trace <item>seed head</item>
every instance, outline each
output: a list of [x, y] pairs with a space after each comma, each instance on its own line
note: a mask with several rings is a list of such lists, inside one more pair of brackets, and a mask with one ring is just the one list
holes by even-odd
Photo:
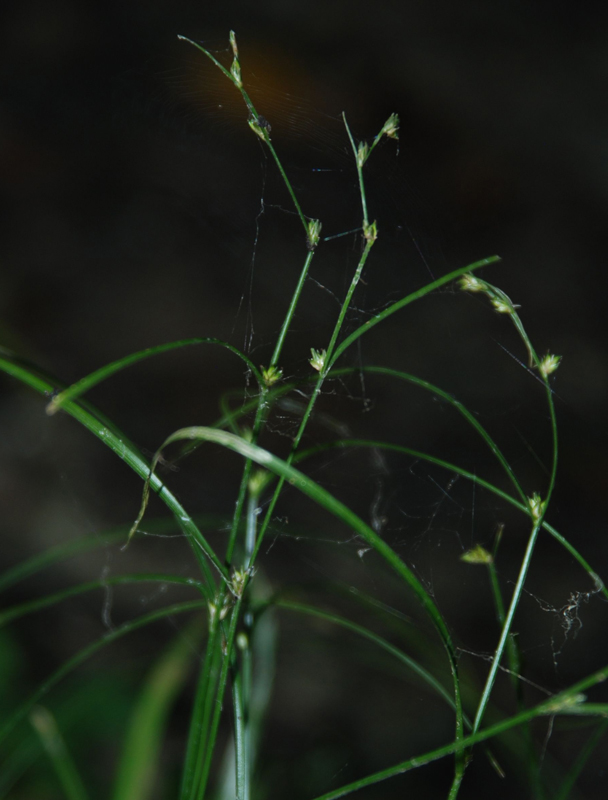
[[385, 135], [389, 138], [399, 141], [399, 118], [397, 114], [393, 112], [385, 123], [380, 133], [381, 136]]
[[326, 355], [326, 350], [324, 349], [318, 351], [311, 347], [311, 358], [309, 362], [315, 371], [321, 372], [324, 366]]
[[560, 364], [562, 356], [551, 354], [547, 354], [539, 364], [539, 372], [543, 378], [547, 378], [551, 374], [556, 371]]

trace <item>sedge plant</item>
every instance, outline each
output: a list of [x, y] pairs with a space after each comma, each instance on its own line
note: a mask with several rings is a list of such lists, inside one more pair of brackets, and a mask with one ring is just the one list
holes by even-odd
[[[179, 779], [169, 796], [185, 800], [274, 797], [273, 786], [258, 784], [264, 714], [272, 695], [276, 631], [273, 610], [313, 624], [316, 620], [375, 649], [379, 665], [386, 659], [442, 702], [451, 714], [451, 736], [430, 748], [403, 753], [402, 759], [379, 770], [325, 787], [315, 800], [349, 796], [436, 761], [450, 764], [442, 796], [455, 800], [465, 789], [469, 764], [477, 752], [500, 776], [504, 748], [520, 760], [522, 777], [535, 798], [565, 800], [606, 729], [608, 705], [589, 700], [586, 693], [608, 676], [606, 664], [541, 702], [529, 704], [521, 690], [523, 665], [514, 628], [539, 536], [553, 537], [589, 576], [596, 593], [608, 596], [602, 581], [584, 558], [547, 520], [555, 485], [558, 449], [552, 379], [561, 359], [557, 355], [538, 356], [514, 304], [506, 294], [484, 277], [499, 260], [496, 255], [456, 269], [393, 301], [352, 330], [349, 316], [363, 275], [373, 271], [374, 247], [382, 232], [372, 213], [366, 190], [366, 164], [382, 140], [399, 139], [399, 118], [393, 113], [370, 142], [356, 141], [343, 114], [344, 136], [352, 152], [360, 202], [358, 258], [324, 347], [311, 347], [307, 374], [287, 379], [296, 370], [284, 361], [284, 351], [316, 253], [323, 247], [322, 221], [306, 214], [271, 138], [272, 127], [258, 112], [244, 86], [236, 37], [230, 32], [231, 62], [227, 67], [199, 43], [179, 37], [208, 57], [241, 94], [252, 133], [259, 138], [281, 177], [301, 226], [302, 266], [294, 273], [292, 296], [285, 299], [284, 317], [266, 364], [260, 366], [233, 344], [208, 336], [167, 343], [122, 357], [67, 387], [12, 352], [2, 351], [0, 368], [47, 399], [47, 414], [68, 414], [128, 465], [142, 479], [142, 505], [134, 523], [94, 541], [78, 540], [35, 557], [0, 575], [0, 588], [6, 588], [81, 551], [115, 540], [127, 544], [139, 535], [152, 493], [166, 506], [171, 519], [145, 525], [174, 526], [190, 545], [196, 578], [165, 574], [127, 574], [76, 585], [5, 608], [0, 617], [5, 625], [106, 585], [179, 584], [191, 590], [192, 598], [136, 617], [83, 648], [41, 683], [30, 697], [0, 722], [0, 742], [7, 746], [25, 724], [33, 726], [65, 797], [74, 800], [92, 796], [55, 718], [43, 703], [87, 658], [133, 632], [165, 618], [191, 617], [187, 633], [159, 655], [135, 701], [117, 765], [111, 799], [154, 798], [162, 743], [172, 708], [187, 682], [195, 641], [197, 676], [189, 701], [190, 715]], [[478, 545], [463, 553], [464, 562], [485, 565], [496, 609], [495, 645], [481, 686], [461, 670], [459, 648], [443, 609], [417, 571], [384, 537], [381, 526], [368, 521], [312, 476], [308, 466], [318, 453], [367, 451], [405, 456], [458, 477], [519, 515], [527, 540], [514, 584], [502, 585], [496, 565], [505, 546], [501, 528], [491, 550]], [[444, 287], [479, 295], [515, 329], [530, 370], [543, 387], [552, 444], [551, 465], [543, 491], [529, 490], [476, 415], [445, 389], [386, 364], [350, 366], [347, 357], [368, 333]], [[424, 647], [417, 646], [408, 616], [392, 617], [393, 635], [384, 635], [334, 608], [280, 591], [255, 589], [264, 583], [264, 562], [279, 503], [289, 487], [348, 530], [363, 550], [374, 552], [402, 596], [413, 600], [429, 624]], [[219, 347], [240, 361], [254, 388], [237, 407], [223, 399], [220, 418], [175, 430], [148, 459], [112, 421], [85, 399], [87, 392], [119, 371], [150, 357], [196, 345]], [[341, 381], [356, 373], [391, 380], [397, 393], [412, 387], [441, 402], [477, 436], [505, 478], [505, 488], [458, 464], [400, 442], [346, 436], [309, 446], [308, 433], [327, 382]], [[239, 486], [221, 550], [205, 534], [217, 521], [189, 513], [158, 469], [169, 452], [185, 458], [203, 444], [235, 452], [241, 459]], [[577, 717], [589, 723], [588, 742], [555, 789], [544, 780], [535, 750], [533, 720]], [[295, 394], [306, 397], [287, 453], [279, 456], [259, 443], [276, 409]], [[504, 668], [509, 672], [515, 703], [507, 713], [493, 702], [497, 679]], [[380, 603], [360, 592], [358, 596], [371, 614], [387, 614]], [[404, 729], [417, 723], [403, 719]]]

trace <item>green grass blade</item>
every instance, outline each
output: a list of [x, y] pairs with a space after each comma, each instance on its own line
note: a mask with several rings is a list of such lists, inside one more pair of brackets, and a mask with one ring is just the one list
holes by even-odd
[[[242, 389], [238, 393], [233, 390], [230, 390], [222, 395], [219, 401], [219, 408], [222, 413], [221, 422], [221, 427], [227, 426], [232, 432], [238, 435], [240, 433], [237, 421], [241, 415], [241, 409], [231, 410], [229, 403], [230, 399], [236, 396], [242, 401]], [[257, 397], [254, 402], [257, 403]]]
[[454, 753], [461, 748], [469, 748], [478, 743], [491, 738], [540, 716], [554, 716], [562, 714], [608, 716], [608, 704], [584, 704], [582, 692], [608, 678], [608, 667], [604, 667], [576, 684], [531, 709], [516, 714], [494, 725], [421, 755], [407, 760], [319, 796], [313, 800], [334, 800], [387, 779], [425, 765]]
[[328, 366], [332, 367], [345, 350], [359, 338], [378, 324], [406, 306], [466, 273], [500, 261], [500, 256], [491, 256], [465, 267], [457, 269], [417, 290], [391, 305], [370, 319], [347, 337], [336, 349]]
[[125, 541], [129, 526], [121, 526], [115, 530], [93, 536], [80, 538], [51, 547], [41, 553], [37, 554], [10, 568], [0, 575], [0, 592], [29, 577], [53, 565], [78, 554], [87, 552], [106, 545]]
[[195, 698], [193, 704], [180, 792], [180, 800], [184, 800], [193, 796], [194, 789], [197, 784], [197, 775], [198, 769], [202, 762], [201, 754], [204, 753], [208, 737], [212, 706], [217, 684], [220, 649], [219, 617], [217, 613], [209, 615], [209, 630], [205, 655], [200, 669]]
[[67, 661], [46, 679], [30, 697], [0, 726], [0, 743], [8, 736], [18, 723], [23, 720], [46, 693], [77, 667], [95, 653], [131, 632], [161, 619], [173, 615], [206, 608], [206, 601], [197, 600], [175, 604], [155, 611], [128, 622], [107, 633], [100, 639], [88, 645]]
[[366, 447], [386, 450], [409, 455], [419, 460], [423, 460], [459, 475], [490, 491], [502, 499], [521, 510], [528, 516], [530, 515], [529, 507], [520, 502], [511, 495], [475, 474], [459, 466], [429, 454], [402, 445], [376, 440], [354, 439], [342, 439], [331, 442], [325, 442], [302, 451], [297, 454], [294, 460], [298, 462], [323, 451], [332, 449]]
[[111, 585], [134, 584], [144, 582], [151, 582], [155, 583], [187, 585], [196, 587], [203, 593], [203, 585], [194, 579], [171, 575], [159, 574], [131, 574], [129, 575], [113, 576], [99, 580], [83, 583], [50, 595], [17, 605], [0, 612], [0, 627], [29, 614], [52, 606], [66, 599], [97, 589], [104, 589]]
[[527, 502], [526, 496], [509, 463], [496, 443], [486, 430], [471, 412], [459, 401], [447, 392], [433, 384], [414, 375], [390, 368], [371, 366], [364, 366], [357, 370], [372, 374], [380, 374], [396, 378], [413, 384], [422, 388], [447, 402], [460, 413], [481, 437], [502, 466], [523, 502]]
[[173, 350], [193, 345], [206, 344], [212, 344], [222, 346], [235, 354], [244, 361], [255, 377], [259, 385], [261, 385], [261, 376], [258, 370], [248, 357], [235, 347], [219, 339], [206, 337], [208, 338], [193, 338], [160, 345], [142, 350], [124, 357], [102, 367], [86, 376], [62, 391], [51, 400], [47, 406], [47, 414], [52, 415], [62, 408], [66, 402], [75, 400], [93, 387], [124, 368], [148, 358]]
[[278, 608], [296, 612], [319, 618], [349, 630], [367, 639], [397, 659], [418, 676], [436, 693], [440, 696], [455, 710], [454, 698], [436, 678], [414, 659], [392, 644], [385, 639], [366, 628], [343, 617], [306, 604], [281, 600], [276, 600], [271, 604]]
[[155, 796], [155, 784], [163, 735], [171, 707], [179, 691], [183, 688], [193, 655], [193, 636], [198, 640], [201, 632], [200, 620], [196, 620], [196, 630], [191, 626], [181, 633], [159, 659], [146, 678], [133, 712], [122, 748], [115, 786], [112, 796], [113, 800], [147, 800]]
[[42, 743], [44, 749], [50, 758], [65, 796], [69, 800], [88, 800], [88, 795], [75, 765], [70, 755], [53, 715], [45, 708], [39, 706], [32, 709], [30, 720]]
[[[146, 460], [114, 427], [111, 429], [79, 404], [69, 401], [64, 404], [63, 410], [79, 422], [98, 438], [107, 446], [145, 481], [149, 481], [150, 487], [168, 507], [175, 517], [181, 529], [193, 546], [201, 548], [220, 575], [227, 577], [227, 571], [190, 516], [176, 498], [165, 486], [159, 477], [154, 474], [150, 475], [150, 466]], [[31, 368], [15, 360], [0, 357], [0, 369], [44, 395], [50, 394], [55, 386], [37, 373]], [[214, 595], [213, 580], [210, 572], [206, 570], [205, 577], [210, 598]]]

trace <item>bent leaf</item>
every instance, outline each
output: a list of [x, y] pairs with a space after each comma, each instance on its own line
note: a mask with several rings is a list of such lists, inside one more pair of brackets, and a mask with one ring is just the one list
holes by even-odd
[[64, 406], [66, 402], [76, 399], [107, 378], [126, 367], [155, 355], [187, 346], [199, 344], [217, 344], [229, 350], [242, 359], [254, 375], [259, 385], [262, 385], [261, 375], [253, 363], [237, 348], [219, 339], [206, 337], [208, 338], [195, 338], [168, 343], [142, 350], [124, 357], [104, 366], [84, 377], [59, 393], [50, 401], [46, 408], [47, 414], [52, 415]]

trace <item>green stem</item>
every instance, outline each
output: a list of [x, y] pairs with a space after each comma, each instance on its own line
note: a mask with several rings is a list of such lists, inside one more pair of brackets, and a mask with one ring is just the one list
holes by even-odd
[[194, 796], [199, 800], [203, 800], [208, 782], [212, 759], [222, 711], [224, 697], [230, 665], [237, 625], [242, 601], [242, 597], [238, 597], [232, 611], [228, 630], [222, 633], [223, 640], [221, 644], [222, 650], [222, 665], [216, 693], [210, 727], [203, 760], [200, 779]]
[[218, 626], [219, 616], [217, 611], [209, 615], [209, 631], [204, 660], [200, 670], [190, 723], [180, 794], [181, 800], [191, 797], [196, 783], [197, 766], [200, 761], [206, 745], [211, 704], [208, 698], [213, 696], [216, 680], [214, 680], [214, 669], [216, 665], [218, 648]]
[[[552, 436], [552, 465], [548, 489], [539, 510], [530, 535], [510, 605], [496, 650], [490, 670], [486, 680], [473, 725], [473, 732], [477, 731], [486, 709], [509, 635], [514, 616], [518, 607], [540, 529], [552, 495], [555, 484], [558, 459], [558, 445], [557, 424], [551, 388], [547, 377], [540, 369], [540, 361], [517, 313], [513, 310], [509, 315], [529, 353], [532, 362], [539, 370], [543, 376], [550, 416]], [[487, 283], [490, 291], [501, 292]]]
[[[178, 35], [178, 39], [188, 42], [208, 57], [236, 87], [240, 92], [251, 117], [255, 120], [259, 120], [259, 115], [253, 103], [241, 82], [236, 80], [234, 76], [207, 50], [198, 43], [182, 35]], [[282, 177], [300, 219], [306, 232], [308, 233], [308, 224], [296, 196], [292, 186], [286, 174], [270, 139], [269, 133], [265, 127], [259, 127], [258, 134], [264, 141], [268, 147]]]
[[489, 701], [490, 696], [510, 631], [513, 619], [521, 598], [525, 581], [531, 561], [541, 523], [539, 521], [533, 526], [522, 562], [510, 605], [495, 653], [489, 673], [487, 677], [475, 717], [473, 725], [473, 733], [478, 730]]
[[236, 800], [250, 800], [250, 769], [246, 730], [247, 729], [245, 700], [243, 694], [242, 675], [240, 670], [235, 669], [233, 680], [233, 697], [235, 732], [235, 760], [236, 782]]
[[109, 586], [127, 584], [150, 582], [165, 584], [173, 584], [194, 586], [204, 595], [204, 588], [202, 583], [178, 576], [159, 574], [140, 574], [136, 573], [109, 577], [104, 579], [83, 583], [40, 598], [16, 605], [0, 612], [0, 627], [30, 613], [47, 608], [71, 597], [97, 589], [104, 589]]
[[309, 250], [295, 290], [293, 295], [277, 340], [273, 354], [270, 362], [270, 366], [275, 366], [278, 364], [286, 336], [290, 328], [293, 317], [301, 295], [302, 290], [305, 284], [311, 262], [314, 255], [314, 250]]
[[[252, 465], [251, 460], [246, 460], [244, 466], [236, 505], [233, 517], [232, 525], [226, 552], [226, 564], [231, 566], [235, 549], [242, 514], [247, 498], [249, 489], [248, 488]], [[262, 389], [259, 396], [252, 434], [252, 441], [256, 443], [266, 420], [268, 412], [268, 408], [266, 400], [266, 389]]]
[[[543, 798], [542, 789], [534, 742], [530, 723], [526, 723], [523, 728], [524, 752], [533, 794], [537, 798]], [[509, 633], [506, 646], [507, 658], [509, 666], [509, 672], [517, 703], [518, 711], [524, 710], [522, 686], [520, 681], [521, 661], [519, 650], [513, 633]], [[491, 560], [488, 564], [488, 572], [499, 625], [503, 628], [506, 620], [506, 616], [502, 594], [495, 564], [498, 549], [502, 535], [503, 526], [500, 526], [496, 536]]]
[[[369, 223], [366, 199], [366, 195], [362, 169], [365, 162], [360, 156], [346, 119], [345, 113], [343, 111], [342, 116], [347, 133], [351, 144], [355, 159], [357, 169], [364, 224], [363, 225], [364, 231], [369, 224]], [[377, 143], [378, 138], [377, 136], [374, 145]], [[368, 153], [372, 151], [369, 149]]]

